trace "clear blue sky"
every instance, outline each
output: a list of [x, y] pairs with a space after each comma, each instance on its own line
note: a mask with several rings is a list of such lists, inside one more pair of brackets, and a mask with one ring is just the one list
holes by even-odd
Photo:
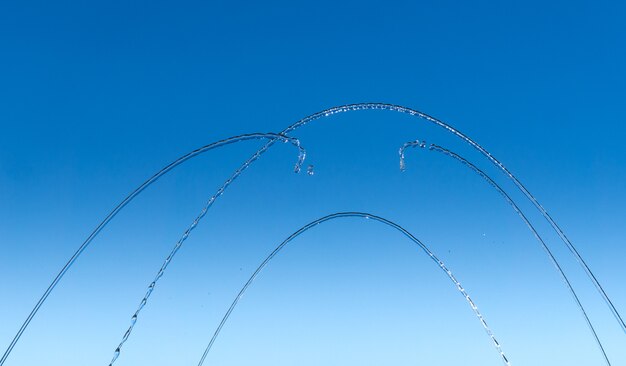
[[[485, 146], [525, 183], [568, 234], [622, 313], [626, 313], [626, 214], [626, 110], [626, 7], [616, 2], [326, 2], [164, 2], [160, 1], [58, 2], [19, 1], [0, 4], [0, 356], [48, 283], [89, 233], [122, 198], [161, 167], [190, 150], [228, 136], [251, 132], [277, 132], [304, 116], [335, 105], [374, 101], [406, 105], [446, 121]], [[517, 198], [573, 279], [614, 365], [626, 365], [626, 338], [563, 245], [505, 178], [469, 147], [426, 122], [391, 112], [369, 111], [331, 116], [295, 131], [315, 168], [315, 176], [291, 173], [298, 154], [290, 145], [277, 144], [231, 186], [188, 239], [157, 287], [116, 365], [195, 365], [228, 304], [262, 258], [291, 233], [316, 218], [337, 211], [367, 211], [393, 220], [421, 239], [448, 264], [481, 309], [513, 365], [603, 365], [603, 359], [564, 286], [534, 238], [508, 205], [477, 176], [447, 157], [424, 150], [407, 152], [407, 172], [399, 172], [397, 150], [403, 142], [419, 138], [454, 149], [484, 169]], [[204, 365], [457, 365], [498, 365], [498, 356], [467, 304], [441, 271], [401, 235], [377, 223], [345, 218], [319, 226], [291, 243], [262, 274], [235, 311]], [[191, 160], [147, 190], [108, 226], [75, 264], [27, 330], [5, 365], [107, 365], [138, 303], [165, 256], [208, 199], [235, 168], [261, 144], [244, 141]]]

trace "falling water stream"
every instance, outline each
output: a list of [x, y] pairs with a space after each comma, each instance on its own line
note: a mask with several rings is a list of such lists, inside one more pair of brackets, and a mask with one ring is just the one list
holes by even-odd
[[[435, 144], [430, 144], [428, 148], [429, 150], [438, 152], [454, 159], [462, 164], [484, 179], [489, 185], [497, 191], [519, 216], [532, 233], [548, 256], [572, 296], [575, 303], [581, 312], [607, 365], [611, 365], [610, 361], [592, 323], [587, 314], [587, 313], [576, 292], [572, 286], [567, 276], [562, 269], [561, 266], [543, 239], [515, 202], [493, 179], [480, 169], [466, 159], [450, 150]], [[405, 156], [405, 150], [410, 147], [426, 148], [426, 143], [423, 141], [416, 140], [403, 144], [399, 150], [400, 160], [400, 169], [404, 171], [406, 169]]]

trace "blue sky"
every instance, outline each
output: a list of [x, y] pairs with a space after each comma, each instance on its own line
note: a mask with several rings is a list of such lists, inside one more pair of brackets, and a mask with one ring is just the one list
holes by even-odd
[[[156, 2], [22, 2], [0, 4], [0, 293], [0, 346], [4, 349], [54, 275], [103, 217], [129, 192], [163, 166], [188, 151], [226, 137], [249, 132], [277, 132], [304, 116], [340, 104], [377, 101], [408, 106], [442, 119], [478, 141], [515, 173], [566, 231], [622, 313], [626, 311], [625, 226], [625, 161], [626, 31], [624, 5], [607, 2], [434, 2], [312, 2], [308, 3]], [[425, 149], [407, 151], [407, 172], [399, 172], [397, 150], [405, 141], [421, 139], [451, 148], [481, 167], [517, 199], [575, 283], [614, 365], [626, 364], [626, 338], [563, 245], [502, 174], [461, 141], [418, 119], [383, 111], [359, 111], [324, 118], [293, 132], [308, 151], [307, 162], [315, 166], [315, 176], [291, 172], [298, 153], [290, 145], [278, 144], [249, 169], [219, 199], [182, 248], [158, 286], [116, 364], [196, 364], [227, 305], [260, 261], [289, 234], [316, 218], [338, 211], [367, 211], [397, 222], [423, 241], [446, 262], [477, 303], [513, 364], [604, 364], [574, 303], [535, 239], [511, 209], [481, 179], [450, 159]], [[500, 364], [499, 359], [469, 307], [442, 272], [402, 236], [379, 224], [346, 218], [323, 224], [298, 238], [276, 258], [242, 300], [205, 363], [214, 365], [421, 364]], [[240, 142], [189, 161], [145, 191], [101, 233], [59, 285], [7, 361], [6, 365], [108, 363], [144, 292], [167, 253], [216, 189], [262, 143]]]

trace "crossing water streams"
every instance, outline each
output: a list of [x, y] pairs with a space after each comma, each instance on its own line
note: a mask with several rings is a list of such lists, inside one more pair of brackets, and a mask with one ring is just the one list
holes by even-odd
[[[207, 145], [182, 156], [153, 175], [128, 195], [107, 215], [78, 248], [61, 269], [41, 296], [19, 329], [0, 360], [0, 366], [4, 365], [16, 345], [40, 309], [67, 272], [109, 222], [131, 201], [162, 176], [184, 162], [201, 154], [220, 147], [247, 140], [266, 140], [265, 144], [244, 162], [232, 174], [209, 198], [204, 206], [171, 249], [147, 287], [135, 311], [131, 314], [129, 323], [114, 351], [108, 366], [113, 365], [122, 354], [122, 348], [137, 325], [140, 313], [147, 304], [159, 281], [164, 275], [168, 267], [187, 239], [205, 216], [213, 204], [242, 173], [278, 141], [289, 143], [297, 148], [298, 156], [294, 171], [300, 173], [306, 154], [298, 139], [290, 136], [295, 130], [314, 121], [340, 113], [364, 110], [378, 110], [402, 113], [439, 127], [468, 144], [475, 149], [509, 179], [536, 209], [558, 236], [571, 255], [578, 263], [604, 302], [622, 331], [626, 333], [626, 325], [610, 298], [592, 271], [560, 227], [537, 200], [505, 166], [478, 143], [446, 123], [416, 110], [401, 106], [381, 103], [363, 103], [335, 107], [313, 114], [294, 123], [278, 133], [255, 133], [236, 136]], [[511, 364], [475, 303], [450, 270], [429, 248], [401, 226], [383, 217], [361, 212], [339, 212], [327, 215], [298, 229], [265, 258], [241, 289], [215, 331], [200, 360], [199, 365], [203, 364], [217, 337], [243, 294], [257, 276], [285, 245], [311, 228], [327, 221], [342, 218], [365, 218], [384, 224], [402, 233], [425, 252], [449, 278], [467, 301], [490, 338], [505, 365]], [[464, 157], [441, 146], [417, 140], [405, 143], [399, 150], [401, 171], [406, 169], [406, 154], [408, 148], [418, 148], [440, 153], [459, 162], [485, 180], [510, 206], [532, 233], [562, 279], [584, 319], [605, 363], [611, 365], [608, 355], [589, 315], [582, 303], [574, 287], [550, 248], [517, 203], [495, 180]], [[313, 176], [313, 166], [309, 165], [305, 171]]]

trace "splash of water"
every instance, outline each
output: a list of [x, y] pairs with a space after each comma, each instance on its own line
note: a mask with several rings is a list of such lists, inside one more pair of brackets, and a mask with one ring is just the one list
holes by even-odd
[[396, 223], [379, 216], [367, 213], [359, 212], [338, 212], [323, 217], [309, 223], [297, 230], [281, 243], [266, 257], [249, 278], [233, 301], [218, 325], [197, 366], [202, 366], [215, 341], [237, 304], [251, 284], [252, 284], [259, 274], [278, 253], [290, 242], [310, 229], [322, 223], [341, 218], [362, 218], [382, 223], [400, 232], [421, 248], [438, 266], [448, 277], [466, 300], [477, 317], [505, 365], [510, 365], [509, 361], [502, 349], [493, 332], [487, 324], [484, 317], [465, 289], [448, 268], [428, 247], [408, 231]]
[[[268, 140], [273, 143], [277, 141], [284, 141], [290, 143], [298, 149], [298, 159], [293, 171], [299, 172], [306, 156], [306, 152], [297, 138], [274, 133], [251, 133], [227, 138], [207, 145], [192, 151], [180, 157], [160, 170], [134, 190], [117, 205], [98, 225], [64, 265], [35, 305], [7, 348], [0, 361], [0, 366], [2, 366], [28, 326], [55, 287], [82, 253], [113, 218], [129, 203], [144, 190], [165, 174], [184, 162], [207, 151], [242, 141], [255, 140]], [[259, 155], [253, 155], [248, 164], [241, 167], [219, 188], [217, 193], [212, 197], [207, 206], [210, 206], [213, 202], [238, 175], [250, 165]], [[171, 259], [182, 243], [181, 241], [170, 254], [153, 282], [154, 284], [161, 276], [163, 271], [167, 266]], [[193, 228], [206, 212], [206, 207], [184, 235], [185, 240]], [[154, 285], [150, 284], [145, 299], [151, 295]], [[137, 312], [131, 320], [131, 330], [136, 321]], [[139, 311], [145, 304], [143, 299]], [[124, 339], [128, 338], [130, 332], [126, 333]]]
[[[513, 209], [525, 224], [540, 244], [571, 294], [575, 303], [583, 316], [596, 344], [601, 352], [605, 362], [609, 366], [611, 365], [608, 357], [593, 325], [586, 311], [577, 294], [563, 270], [561, 266], [543, 239], [513, 199], [505, 192], [503, 188], [499, 185], [488, 175], [479, 168], [463, 157], [450, 150], [435, 144], [430, 144], [428, 149], [442, 154], [455, 160], [471, 170], [486, 181], [492, 188], [494, 188]], [[426, 148], [426, 143], [422, 141], [416, 140], [403, 144], [399, 150], [400, 160], [400, 166], [403, 171], [406, 168], [404, 151], [409, 147], [415, 147]]]

